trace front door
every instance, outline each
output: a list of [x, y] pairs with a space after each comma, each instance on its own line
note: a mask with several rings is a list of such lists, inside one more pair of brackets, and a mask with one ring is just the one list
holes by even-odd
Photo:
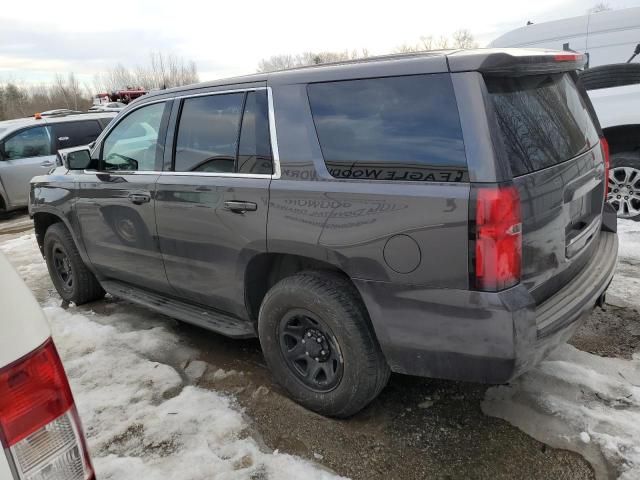
[[108, 133], [94, 151], [97, 170], [87, 170], [80, 177], [76, 209], [86, 250], [91, 262], [101, 276], [129, 283], [149, 289], [162, 292], [169, 290], [156, 236], [154, 188], [160, 174], [166, 127], [170, 111], [170, 102], [160, 102], [139, 107], [120, 120]]
[[23, 129], [5, 139], [0, 146], [0, 178], [6, 194], [8, 203], [7, 207], [16, 206], [24, 206], [28, 205], [29, 184], [31, 179], [35, 176], [46, 174], [55, 164], [55, 155], [52, 148], [52, 141], [50, 127], [42, 125]]
[[162, 175], [157, 184], [156, 210], [158, 235], [169, 282], [180, 297], [242, 317], [246, 317], [244, 297], [244, 274], [249, 260], [255, 255], [266, 251], [266, 230], [268, 203], [268, 189], [272, 171], [267, 110], [267, 96], [265, 88], [237, 93], [223, 93], [183, 99], [175, 133], [174, 173]]

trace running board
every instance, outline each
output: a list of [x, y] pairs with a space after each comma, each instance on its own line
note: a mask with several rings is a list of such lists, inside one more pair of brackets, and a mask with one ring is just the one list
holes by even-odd
[[221, 334], [233, 338], [251, 338], [256, 337], [255, 328], [251, 322], [239, 319], [203, 306], [190, 304], [183, 301], [167, 297], [112, 280], [100, 282], [104, 290], [112, 295], [144, 306], [168, 316]]

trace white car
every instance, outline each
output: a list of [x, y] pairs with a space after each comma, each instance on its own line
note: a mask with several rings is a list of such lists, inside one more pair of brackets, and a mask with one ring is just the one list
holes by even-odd
[[118, 112], [122, 110], [126, 107], [126, 104], [119, 102], [111, 102], [105, 104], [95, 105], [89, 108], [88, 112]]
[[52, 339], [47, 319], [28, 288], [5, 257], [0, 252], [0, 303], [3, 312], [1, 325], [0, 346], [0, 444], [5, 453], [0, 455], [0, 480], [94, 480], [95, 476], [80, 421], [64, 370]]

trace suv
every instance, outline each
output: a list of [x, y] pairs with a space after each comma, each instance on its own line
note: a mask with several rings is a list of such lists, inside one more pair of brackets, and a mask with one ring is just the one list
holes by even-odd
[[80, 304], [101, 298], [106, 291], [178, 319], [236, 338], [258, 336], [267, 362], [277, 381], [301, 404], [322, 414], [346, 418], [366, 406], [386, 385], [390, 372], [501, 384], [524, 372], [573, 334], [582, 319], [602, 298], [614, 272], [617, 253], [616, 213], [605, 205], [607, 150], [588, 99], [575, 73], [585, 60], [579, 55], [545, 51], [475, 50], [402, 55], [261, 74], [156, 92], [133, 103], [102, 134], [94, 147], [61, 151], [64, 166], [31, 182], [31, 208], [37, 239], [57, 290], [64, 299]]
[[29, 181], [32, 177], [47, 173], [55, 164], [55, 158], [57, 149], [86, 145], [94, 141], [115, 115], [106, 113], [99, 115], [54, 113], [49, 115], [41, 114], [32, 117], [0, 122], [0, 214], [28, 206]]

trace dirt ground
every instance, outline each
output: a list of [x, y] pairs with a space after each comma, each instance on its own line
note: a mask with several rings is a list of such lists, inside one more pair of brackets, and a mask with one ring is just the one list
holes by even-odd
[[[261, 438], [267, 448], [303, 456], [340, 474], [355, 479], [513, 479], [594, 479], [592, 468], [583, 458], [572, 452], [553, 449], [533, 439], [504, 421], [483, 415], [479, 407], [488, 386], [466, 383], [426, 379], [393, 374], [385, 391], [368, 408], [349, 420], [331, 420], [308, 411], [289, 400], [272, 380], [263, 360], [257, 340], [232, 340], [153, 313], [152, 318], [179, 335], [199, 353], [193, 360], [203, 360], [209, 365], [198, 386], [232, 394], [251, 419], [253, 434]], [[607, 305], [605, 310], [597, 309], [570, 342], [578, 348], [598, 355], [628, 358], [640, 348], [640, 325], [637, 311], [630, 308]], [[141, 317], [149, 317], [148, 311], [127, 302], [109, 297], [81, 308], [105, 314], [138, 310]], [[23, 214], [0, 222], [0, 243], [30, 230], [31, 225]], [[47, 277], [41, 284], [31, 286], [40, 301], [55, 294]], [[171, 363], [170, 352], [158, 353], [166, 363]]]

